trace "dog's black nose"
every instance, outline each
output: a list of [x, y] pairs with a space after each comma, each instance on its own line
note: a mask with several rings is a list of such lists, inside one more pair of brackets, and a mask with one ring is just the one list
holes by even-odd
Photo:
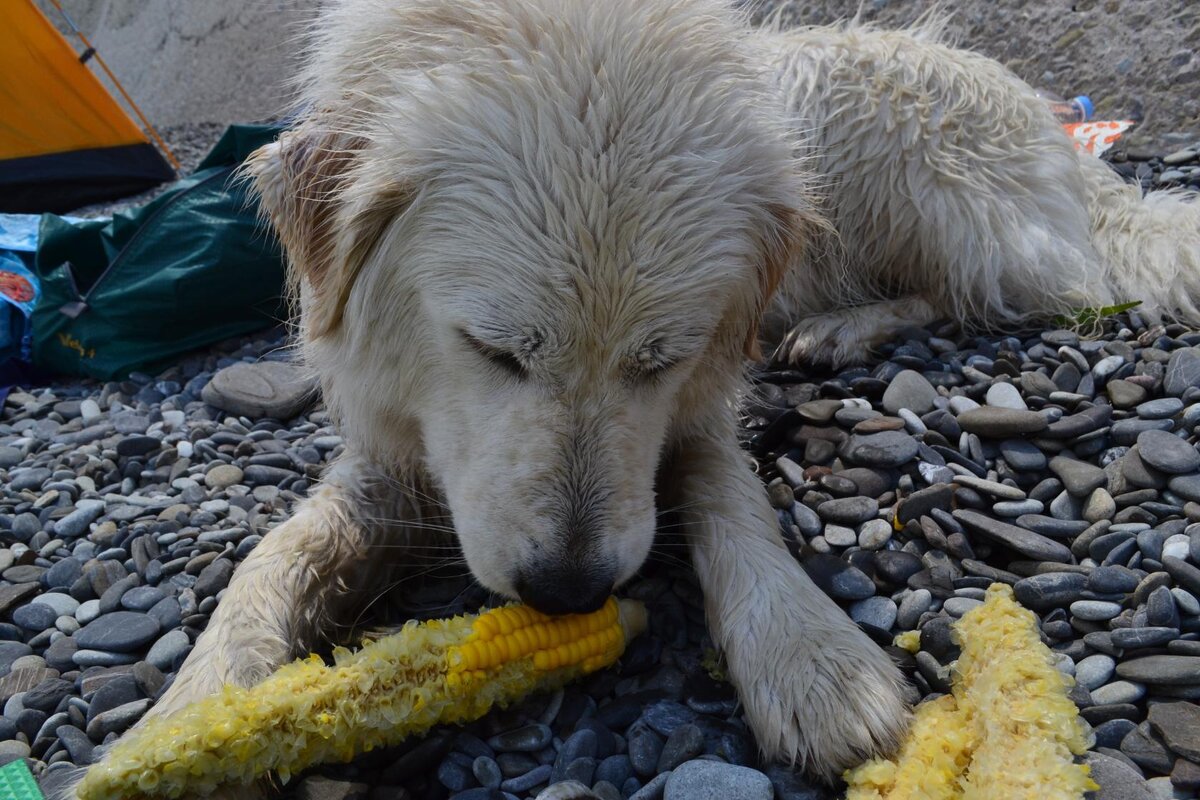
[[614, 576], [611, 570], [601, 568], [569, 569], [540, 568], [521, 573], [516, 583], [516, 588], [521, 600], [544, 614], [553, 615], [594, 612], [602, 607], [613, 590]]

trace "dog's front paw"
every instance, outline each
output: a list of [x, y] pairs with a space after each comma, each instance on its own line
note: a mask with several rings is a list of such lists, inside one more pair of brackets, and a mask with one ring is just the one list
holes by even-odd
[[787, 333], [771, 357], [771, 362], [795, 366], [803, 365], [836, 368], [865, 360], [870, 353], [870, 343], [859, 336], [841, 315], [821, 314], [804, 319]]
[[894, 752], [909, 722], [909, 710], [902, 697], [903, 676], [884, 651], [868, 639], [847, 617], [845, 623], [819, 629], [794, 621], [753, 640], [730, 643], [725, 654], [749, 722], [765, 757], [797, 767], [828, 782], [873, 756]]

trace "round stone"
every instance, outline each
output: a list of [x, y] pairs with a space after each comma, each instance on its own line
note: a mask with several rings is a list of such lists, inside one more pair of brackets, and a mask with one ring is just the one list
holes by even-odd
[[770, 780], [761, 772], [745, 767], [707, 760], [693, 760], [680, 765], [670, 775], [666, 782], [663, 800], [770, 800], [775, 794]]
[[1020, 410], [1028, 410], [1028, 407], [1017, 388], [1013, 384], [1005, 382], [998, 382], [990, 386], [986, 393], [985, 400], [988, 406]]
[[76, 642], [80, 648], [115, 653], [129, 653], [139, 650], [158, 636], [160, 628], [158, 621], [146, 614], [127, 611], [116, 611], [101, 616], [86, 625], [75, 634]]
[[892, 378], [882, 397], [882, 406], [891, 414], [898, 414], [902, 408], [919, 415], [926, 413], [932, 409], [937, 393], [935, 389], [925, 377], [913, 370], [904, 370]]
[[827, 501], [819, 505], [816, 510], [821, 517], [828, 521], [845, 525], [856, 525], [875, 517], [879, 509], [879, 505], [874, 499], [866, 497], [847, 497]]
[[1071, 615], [1078, 619], [1088, 621], [1105, 621], [1116, 617], [1122, 611], [1122, 606], [1118, 603], [1090, 600], [1080, 600], [1071, 603], [1070, 608]]
[[841, 525], [829, 524], [825, 526], [823, 535], [827, 543], [835, 547], [849, 547], [857, 544], [857, 537], [853, 529]]
[[919, 557], [907, 552], [896, 550], [885, 550], [876, 553], [875, 558], [876, 571], [879, 576], [889, 583], [897, 585], [904, 585], [910, 577], [923, 569], [923, 565]]
[[205, 476], [205, 485], [212, 489], [221, 490], [241, 482], [244, 476], [243, 470], [235, 465], [227, 464], [219, 464], [209, 469]]
[[893, 535], [892, 526], [886, 520], [878, 519], [872, 519], [863, 523], [859, 529], [858, 538], [858, 545], [866, 550], [878, 551], [884, 548]]
[[1168, 474], [1183, 474], [1192, 473], [1200, 468], [1200, 455], [1193, 446], [1173, 434], [1159, 430], [1145, 430], [1137, 436], [1138, 449], [1141, 459], [1150, 466]]
[[1114, 674], [1116, 662], [1112, 657], [1102, 654], [1096, 654], [1083, 658], [1075, 664], [1075, 677], [1077, 683], [1090, 691], [1098, 688], [1108, 682]]
[[1146, 691], [1145, 686], [1141, 684], [1123, 680], [1119, 680], [1098, 687], [1090, 692], [1093, 702], [1098, 705], [1110, 705], [1135, 703], [1145, 695]]
[[169, 671], [178, 656], [190, 647], [190, 639], [184, 630], [174, 630], [168, 632], [159, 638], [151, 647], [145, 658], [146, 661], [164, 672]]
[[857, 623], [869, 625], [884, 631], [890, 631], [897, 619], [898, 610], [896, 606], [888, 597], [868, 597], [852, 604], [849, 610], [850, 617]]
[[944, 601], [943, 606], [944, 610], [953, 617], [961, 617], [969, 611], [982, 605], [983, 601], [972, 598], [955, 596], [949, 598]]
[[13, 621], [22, 628], [29, 631], [40, 631], [53, 627], [58, 615], [52, 607], [43, 604], [33, 603], [17, 608], [12, 615]]
[[834, 574], [829, 581], [831, 595], [837, 599], [853, 600], [864, 599], [874, 594], [874, 583], [864, 572], [847, 564], [846, 568]]
[[843, 447], [844, 456], [850, 461], [870, 467], [898, 467], [912, 460], [917, 454], [918, 449], [916, 441], [907, 433], [900, 431], [886, 431], [878, 433], [866, 435], [853, 434]]
[[922, 615], [932, 607], [932, 595], [927, 589], [918, 589], [912, 591], [904, 597], [900, 604], [897, 616], [897, 623], [901, 629], [906, 630], [915, 629]]
[[75, 614], [80, 605], [79, 601], [69, 595], [55, 592], [49, 592], [33, 598], [31, 603], [36, 604], [43, 604], [52, 608], [57, 616], [70, 615]]

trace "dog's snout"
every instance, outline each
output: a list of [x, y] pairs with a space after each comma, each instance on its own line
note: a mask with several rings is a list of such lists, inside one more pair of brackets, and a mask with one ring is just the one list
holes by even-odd
[[516, 589], [521, 600], [540, 612], [551, 615], [594, 612], [603, 606], [613, 589], [615, 575], [611, 569], [599, 567], [571, 568], [567, 567], [541, 567], [522, 571], [516, 582]]

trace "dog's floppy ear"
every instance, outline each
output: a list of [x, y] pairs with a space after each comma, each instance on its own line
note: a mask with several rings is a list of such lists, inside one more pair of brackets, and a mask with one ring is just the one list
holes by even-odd
[[305, 304], [303, 325], [308, 335], [315, 338], [327, 334], [340, 324], [345, 305], [358, 271], [384, 229], [411, 201], [412, 189], [401, 181], [366, 177], [356, 168], [365, 143], [361, 138], [301, 128], [284, 134], [278, 141], [258, 149], [249, 158], [244, 169], [252, 181], [264, 211], [281, 240], [289, 260], [289, 280], [295, 297], [302, 284], [307, 284], [311, 300]]
[[760, 258], [757, 266], [758, 290], [755, 310], [743, 344], [743, 353], [750, 360], [761, 361], [763, 357], [758, 336], [760, 322], [769, 305], [774, 294], [787, 272], [800, 258], [816, 221], [807, 213], [784, 205], [772, 204], [767, 206], [767, 224], [760, 241]]

